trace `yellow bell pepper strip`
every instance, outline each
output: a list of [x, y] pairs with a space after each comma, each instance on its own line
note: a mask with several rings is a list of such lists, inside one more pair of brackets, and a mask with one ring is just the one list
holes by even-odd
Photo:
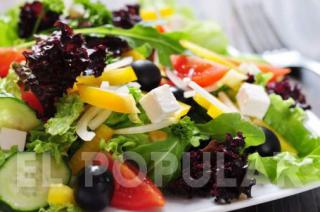
[[180, 43], [183, 47], [189, 50], [198, 56], [208, 60], [214, 62], [221, 64], [231, 69], [235, 69], [237, 67], [232, 63], [227, 60], [227, 59], [220, 55], [207, 49], [200, 46], [196, 44], [186, 40], [181, 40]]
[[98, 79], [101, 81], [107, 81], [111, 84], [109, 85], [122, 85], [137, 80], [137, 77], [132, 67], [130, 66], [127, 67], [113, 70], [108, 70], [103, 72], [102, 74]]
[[203, 108], [208, 110], [209, 109], [211, 104], [207, 99], [203, 98], [200, 94], [196, 93], [194, 97], [193, 96], [194, 101], [198, 103], [202, 108], [203, 106]]
[[120, 68], [121, 69], [108, 70], [104, 71], [100, 77], [88, 76], [81, 76], [77, 77], [77, 84], [75, 85], [81, 85], [100, 86], [100, 85], [102, 81], [107, 81], [112, 85], [122, 85], [137, 80], [137, 77], [132, 67], [130, 66], [126, 66], [128, 67]]
[[127, 57], [129, 56], [133, 58], [135, 60], [142, 60], [146, 59], [144, 56], [137, 51], [133, 50], [131, 50], [129, 51], [124, 53], [123, 56]]
[[175, 12], [175, 10], [171, 7], [166, 7], [159, 9], [159, 11], [153, 10], [142, 9], [140, 12], [140, 14], [141, 18], [145, 21], [154, 21], [160, 18], [166, 18], [172, 16]]
[[[111, 138], [113, 134], [113, 130], [107, 126], [106, 125], [102, 125], [95, 131], [96, 135], [92, 141], [86, 142], [79, 148], [71, 158], [69, 162], [70, 167], [72, 171], [72, 174], [75, 175], [85, 166], [85, 161], [83, 157], [84, 155], [81, 153], [90, 153], [99, 152], [100, 150], [99, 146], [100, 144], [101, 139], [103, 139], [107, 142]], [[92, 158], [85, 158], [86, 160], [90, 160], [94, 158], [96, 156], [92, 154]]]
[[82, 101], [91, 105], [95, 106], [99, 108], [105, 109], [121, 113], [131, 114], [132, 113], [137, 113], [138, 111], [134, 98], [129, 94], [118, 93], [114, 91], [104, 90], [100, 88], [89, 86], [82, 85], [78, 85], [79, 94]]
[[53, 184], [52, 186], [51, 184], [48, 192], [48, 196], [47, 200], [50, 205], [59, 205], [68, 204], [72, 204], [75, 202], [74, 199], [73, 189], [66, 185], [60, 184]]

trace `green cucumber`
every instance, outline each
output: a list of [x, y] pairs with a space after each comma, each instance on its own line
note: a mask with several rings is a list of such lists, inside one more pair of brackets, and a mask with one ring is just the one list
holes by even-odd
[[1, 95], [0, 98], [0, 128], [4, 127], [7, 128], [15, 129], [24, 131], [28, 131], [36, 127], [40, 124], [40, 122], [37, 118], [35, 112], [27, 105], [21, 100], [14, 97]]
[[22, 152], [16, 154], [9, 158], [6, 162], [0, 169], [0, 201], [4, 204], [8, 205], [15, 211], [33, 211], [46, 206], [49, 187], [52, 184], [62, 183], [65, 184], [69, 183], [71, 172], [68, 166], [63, 162], [58, 163], [47, 153], [41, 154], [37, 154], [33, 152]]

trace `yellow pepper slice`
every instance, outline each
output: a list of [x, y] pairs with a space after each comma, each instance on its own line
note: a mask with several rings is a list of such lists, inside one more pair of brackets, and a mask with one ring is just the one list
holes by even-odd
[[100, 150], [99, 146], [101, 139], [103, 139], [107, 141], [111, 138], [113, 134], [113, 130], [107, 126], [106, 125], [102, 125], [95, 131], [96, 135], [92, 141], [86, 142], [76, 151], [69, 162], [72, 172], [73, 175], [76, 175], [85, 165], [85, 160], [91, 160], [96, 156], [94, 155], [93, 155], [89, 158], [82, 158], [84, 157], [83, 153], [90, 153], [99, 152]]
[[103, 81], [107, 81], [112, 85], [120, 85], [128, 83], [137, 80], [137, 77], [132, 67], [130, 66], [127, 67], [113, 70], [108, 70], [103, 72], [101, 76], [100, 75], [99, 80]]
[[61, 184], [54, 184], [50, 186], [48, 193], [48, 198], [47, 200], [50, 205], [57, 205], [70, 204], [74, 203], [74, 200], [73, 189], [65, 185]]
[[112, 85], [122, 85], [137, 80], [137, 77], [132, 67], [128, 66], [123, 68], [111, 70], [104, 71], [100, 77], [88, 76], [81, 76], [77, 77], [77, 84], [96, 86], [100, 86], [101, 82], [103, 81], [107, 81]]
[[175, 118], [179, 120], [180, 118], [186, 115], [187, 115], [187, 114], [191, 108], [192, 107], [184, 103], [180, 102], [178, 102], [181, 108], [181, 109], [176, 112], [175, 114]]
[[172, 16], [175, 12], [175, 10], [171, 7], [165, 7], [160, 9], [159, 10], [159, 11], [143, 9], [140, 11], [140, 15], [143, 20], [146, 21], [154, 21], [160, 18], [166, 18]]
[[105, 90], [95, 87], [82, 85], [78, 85], [79, 94], [82, 101], [91, 105], [95, 106], [99, 108], [105, 109], [121, 113], [126, 113], [128, 114], [133, 113], [137, 113], [138, 109], [137, 109], [135, 101], [131, 95], [118, 93], [114, 91]]
[[197, 92], [193, 98], [195, 102], [196, 102], [202, 107], [208, 110], [211, 104], [207, 99], [204, 98], [199, 94]]
[[218, 54], [200, 46], [196, 44], [186, 40], [181, 40], [180, 42], [183, 47], [189, 50], [200, 57], [223, 65], [229, 68], [235, 68], [237, 67], [222, 56]]
[[220, 108], [214, 105], [210, 105], [210, 106], [207, 112], [208, 115], [213, 118], [216, 118], [222, 114], [226, 112], [224, 111]]
[[130, 56], [135, 60], [141, 60], [146, 59], [144, 56], [137, 51], [133, 50], [131, 50], [129, 51], [124, 53], [123, 56], [127, 56], [126, 57]]

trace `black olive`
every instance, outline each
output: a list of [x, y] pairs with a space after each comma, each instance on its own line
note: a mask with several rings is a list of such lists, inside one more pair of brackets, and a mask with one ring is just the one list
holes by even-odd
[[176, 87], [170, 87], [170, 89], [175, 97], [178, 101], [184, 102], [188, 99], [184, 98], [184, 90], [180, 89]]
[[149, 91], [159, 86], [161, 81], [161, 74], [160, 70], [155, 64], [150, 61], [146, 60], [139, 60], [132, 63], [132, 67], [134, 70], [137, 76], [138, 80], [137, 80], [140, 85], [141, 83], [141, 89], [145, 91]]
[[266, 128], [262, 127], [263, 130], [265, 135], [266, 139], [265, 143], [261, 145], [256, 148], [257, 152], [263, 157], [270, 156], [274, 156], [275, 154], [280, 152], [281, 150], [280, 142], [277, 136], [270, 130]]
[[75, 199], [79, 207], [86, 211], [100, 211], [109, 205], [114, 191], [114, 180], [111, 172], [110, 172], [103, 166], [92, 165], [86, 167], [80, 171], [76, 179], [74, 191]]

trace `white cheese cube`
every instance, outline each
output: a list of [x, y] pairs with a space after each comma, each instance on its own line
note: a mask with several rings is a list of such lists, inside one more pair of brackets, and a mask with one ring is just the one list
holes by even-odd
[[268, 94], [267, 94], [262, 86], [246, 83], [244, 83], [240, 88], [236, 97], [240, 110], [241, 114], [244, 115], [251, 117], [256, 117], [254, 118], [262, 119], [266, 113], [270, 105], [270, 100]]
[[5, 128], [1, 128], [0, 133], [0, 148], [4, 150], [10, 150], [12, 146], [18, 146], [18, 150], [21, 151], [23, 151], [25, 147], [26, 142], [26, 138], [27, 134], [26, 132], [13, 129]]
[[174, 116], [174, 113], [180, 110], [180, 105], [171, 91], [169, 86], [168, 85], [164, 85], [162, 86], [154, 89], [144, 96], [139, 102], [144, 110], [151, 121], [153, 123], [158, 123], [166, 119]]

